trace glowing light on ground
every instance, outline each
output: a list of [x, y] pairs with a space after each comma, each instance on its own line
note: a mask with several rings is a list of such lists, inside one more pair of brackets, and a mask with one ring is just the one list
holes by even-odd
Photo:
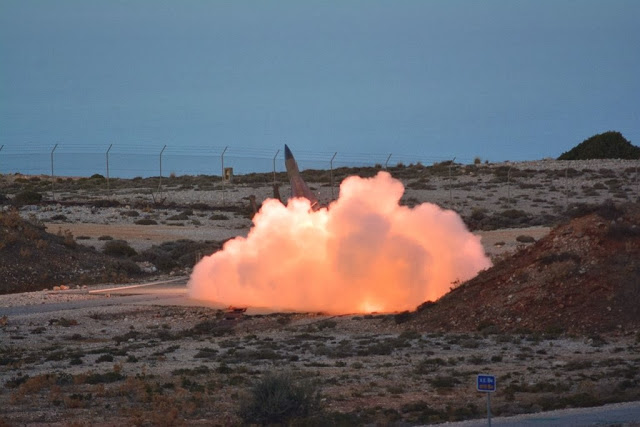
[[398, 205], [404, 191], [403, 184], [384, 171], [373, 178], [348, 177], [341, 185], [339, 198], [328, 207], [314, 212], [306, 199], [293, 199], [286, 206], [274, 199], [266, 200], [254, 220], [254, 224], [247, 237], [239, 237], [227, 242], [221, 251], [202, 259], [195, 267], [188, 284], [190, 296], [236, 306], [249, 306], [333, 313], [384, 312], [411, 310], [424, 301], [437, 299], [449, 290], [453, 282], [467, 280], [492, 264], [485, 254], [479, 239], [467, 230], [462, 220], [456, 213], [426, 202], [413, 208]]

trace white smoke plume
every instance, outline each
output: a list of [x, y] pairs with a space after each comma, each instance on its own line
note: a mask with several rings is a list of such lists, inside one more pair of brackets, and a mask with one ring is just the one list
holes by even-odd
[[267, 199], [253, 220], [254, 224], [247, 237], [238, 237], [227, 242], [222, 250], [204, 258], [195, 266], [188, 285], [191, 297], [237, 306], [263, 307], [332, 313], [392, 312], [413, 309], [426, 300], [435, 300], [447, 292], [455, 281], [466, 281], [492, 264], [483, 251], [479, 238], [469, 232], [461, 219], [455, 212], [427, 203], [412, 208], [398, 205], [404, 191], [402, 183], [381, 171], [376, 177], [365, 179], [353, 176], [342, 181], [339, 198], [328, 207], [314, 212], [306, 199], [291, 199], [286, 207], [276, 199]]

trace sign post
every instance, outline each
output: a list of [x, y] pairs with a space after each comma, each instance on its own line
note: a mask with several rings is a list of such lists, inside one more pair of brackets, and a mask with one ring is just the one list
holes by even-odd
[[477, 391], [487, 393], [487, 406], [488, 426], [491, 427], [491, 418], [490, 397], [491, 393], [496, 391], [496, 381], [495, 376], [491, 375], [483, 374], [477, 374]]

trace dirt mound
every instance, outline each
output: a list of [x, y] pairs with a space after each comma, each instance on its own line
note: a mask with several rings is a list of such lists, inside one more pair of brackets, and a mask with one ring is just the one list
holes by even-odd
[[634, 204], [619, 208], [609, 205], [590, 209], [588, 213], [554, 229], [549, 235], [485, 271], [472, 280], [454, 289], [436, 302], [426, 302], [410, 318], [417, 328], [428, 330], [463, 331], [493, 330], [498, 331], [538, 331], [552, 333], [588, 333], [621, 330], [632, 330], [640, 328], [640, 205]]
[[78, 244], [70, 233], [62, 230], [57, 234], [47, 233], [42, 225], [22, 219], [16, 211], [0, 212], [0, 294], [38, 290], [56, 285], [75, 285], [113, 281], [128, 281], [130, 277], [140, 276], [140, 269], [133, 261], [114, 259], [96, 251]]

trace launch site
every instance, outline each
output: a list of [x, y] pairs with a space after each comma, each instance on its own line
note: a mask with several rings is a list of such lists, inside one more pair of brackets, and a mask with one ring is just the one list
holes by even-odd
[[511, 426], [524, 421], [521, 417], [546, 411], [599, 407], [625, 411], [628, 421], [638, 416], [640, 350], [640, 245], [637, 160], [545, 161], [534, 162], [419, 165], [343, 169], [335, 171], [340, 188], [333, 188], [326, 171], [291, 168], [284, 175], [258, 174], [232, 176], [227, 182], [215, 176], [176, 176], [139, 179], [112, 179], [107, 193], [104, 177], [58, 179], [55, 200], [47, 176], [2, 175], [3, 194], [1, 263], [0, 330], [1, 422], [9, 425], [124, 425], [225, 425], [250, 424], [337, 425], [414, 425], [475, 420], [480, 426], [487, 422], [486, 394], [476, 391], [475, 377], [483, 372], [496, 376], [497, 390], [492, 394], [491, 415]]

